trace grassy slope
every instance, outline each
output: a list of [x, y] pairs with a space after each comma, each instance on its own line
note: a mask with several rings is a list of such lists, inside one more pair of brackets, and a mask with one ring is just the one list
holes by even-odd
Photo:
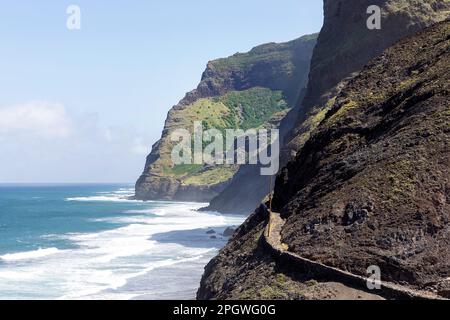
[[285, 61], [284, 68], [289, 69], [292, 73], [295, 67], [293, 61], [293, 53], [292, 48], [296, 46], [299, 43], [317, 39], [317, 34], [313, 34], [311, 35], [307, 35], [292, 41], [284, 43], [269, 43], [254, 48], [247, 53], [239, 53], [227, 58], [218, 59], [213, 62], [216, 69], [222, 72], [232, 70], [249, 70], [253, 64], [262, 62]]
[[[243, 129], [258, 128], [266, 126], [272, 118], [280, 118], [280, 115], [285, 113], [290, 109], [283, 97], [281, 91], [275, 91], [265, 88], [256, 87], [243, 91], [234, 91], [219, 97], [200, 99], [175, 114], [172, 119], [177, 123], [177, 128], [185, 128], [192, 131], [194, 121], [201, 121], [204, 129], [215, 128], [224, 132], [225, 129]], [[226, 181], [231, 178], [237, 169], [236, 166], [220, 166], [212, 168], [207, 168], [200, 165], [181, 165], [173, 166], [169, 155], [174, 144], [166, 140], [159, 161], [162, 165], [165, 174], [182, 180], [183, 184], [196, 185], [210, 185]]]

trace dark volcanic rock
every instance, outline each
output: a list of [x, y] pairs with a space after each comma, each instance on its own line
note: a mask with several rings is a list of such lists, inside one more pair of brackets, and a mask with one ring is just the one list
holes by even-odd
[[[431, 28], [425, 32], [402, 41], [371, 62], [343, 90], [314, 135], [305, 145], [296, 158], [283, 171], [277, 180], [273, 205], [288, 220], [282, 233], [284, 242], [294, 251], [304, 256], [359, 274], [365, 274], [368, 265], [377, 265], [381, 267], [384, 279], [401, 282], [420, 287], [450, 276], [450, 248], [449, 231], [450, 205], [448, 201], [450, 194], [450, 104], [448, 95], [450, 88], [450, 21]], [[331, 232], [306, 232], [311, 222], [328, 223]]]
[[[354, 1], [332, 0], [324, 0], [324, 24], [321, 31], [313, 54], [308, 84], [304, 99], [299, 104], [294, 129], [286, 135], [285, 157], [298, 151], [309, 137], [311, 129], [315, 128], [322, 118], [323, 114], [332, 104], [333, 100], [345, 84], [371, 60], [399, 40], [437, 22], [445, 20], [448, 16], [450, 11], [450, 3], [445, 3], [439, 0], [362, 0]], [[369, 30], [366, 25], [368, 16], [367, 9], [371, 5], [377, 5], [381, 8], [382, 18], [381, 30]]]
[[[310, 107], [319, 102], [322, 95], [334, 87], [345, 78], [358, 71], [370, 60], [377, 56], [400, 39], [448, 17], [449, 4], [439, 0], [360, 0], [356, 1], [340, 0], [324, 0], [324, 14], [326, 18], [315, 49], [311, 65], [310, 79], [304, 105]], [[366, 24], [368, 16], [367, 8], [372, 5], [378, 5], [382, 12], [381, 30], [368, 30]]]

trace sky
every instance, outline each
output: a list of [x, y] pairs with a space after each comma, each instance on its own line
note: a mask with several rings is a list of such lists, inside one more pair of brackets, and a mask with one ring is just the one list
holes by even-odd
[[[282, 42], [319, 31], [323, 21], [322, 0], [230, 0], [224, 1], [202, 0], [126, 0], [74, 0], [70, 1], [58, 0], [0, 0], [0, 183], [133, 183], [142, 172], [146, 156], [160, 136], [167, 113], [186, 93], [196, 87], [208, 61], [248, 50], [257, 45], [269, 42]], [[69, 5], [78, 5], [81, 15], [81, 30], [71, 30], [67, 28]]]

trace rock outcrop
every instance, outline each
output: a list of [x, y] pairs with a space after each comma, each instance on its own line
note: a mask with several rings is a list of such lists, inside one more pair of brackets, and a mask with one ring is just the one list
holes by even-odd
[[[289, 251], [308, 259], [358, 275], [367, 275], [368, 266], [380, 266], [382, 279], [418, 290], [429, 291], [445, 297], [449, 290], [450, 263], [450, 104], [449, 100], [450, 76], [447, 69], [450, 62], [450, 21], [444, 21], [402, 40], [368, 63], [355, 77], [343, 84], [323, 113], [320, 120], [303, 143], [297, 156], [283, 169], [276, 182], [273, 205], [286, 221], [281, 232], [282, 241]], [[304, 298], [305, 284], [313, 278], [320, 283], [331, 279], [315, 278], [314, 270], [293, 270], [287, 265], [278, 265], [264, 249], [259, 240], [269, 217], [259, 208], [237, 231], [226, 247], [207, 265], [198, 294], [199, 299], [224, 298], [270, 298]], [[444, 3], [430, 1], [428, 8], [435, 8]], [[403, 1], [382, 1], [401, 5]], [[347, 3], [357, 1], [325, 1]], [[408, 16], [409, 8], [401, 17]]]
[[230, 57], [209, 62], [197, 89], [187, 94], [183, 100], [169, 111], [161, 139], [153, 146], [151, 154], [147, 158], [143, 174], [136, 183], [136, 198], [144, 200], [175, 200], [207, 202], [225, 188], [239, 168], [238, 166], [173, 165], [171, 158], [171, 150], [174, 144], [170, 140], [171, 133], [178, 128], [192, 129], [194, 121], [201, 121], [204, 126], [216, 128], [220, 130], [227, 128], [240, 128], [245, 129], [263, 126], [278, 126], [281, 120], [296, 102], [306, 86], [312, 52], [316, 42], [317, 35], [309, 35], [290, 42], [278, 44], [271, 43], [257, 47], [247, 53], [234, 55]]

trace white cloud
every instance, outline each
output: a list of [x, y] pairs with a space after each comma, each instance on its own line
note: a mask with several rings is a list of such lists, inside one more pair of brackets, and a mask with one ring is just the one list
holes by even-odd
[[3, 136], [31, 134], [35, 136], [47, 138], [65, 138], [69, 136], [71, 132], [71, 121], [67, 114], [63, 105], [56, 103], [39, 101], [35, 101], [24, 104], [4, 107], [0, 107], [0, 136]]
[[30, 102], [18, 105], [6, 107], [0, 107], [0, 182], [118, 182], [125, 181], [132, 182], [140, 175], [146, 155], [150, 152], [151, 140], [145, 132], [136, 129], [133, 124], [106, 125], [97, 113], [87, 113], [80, 114], [65, 108], [63, 104], [44, 102]]

